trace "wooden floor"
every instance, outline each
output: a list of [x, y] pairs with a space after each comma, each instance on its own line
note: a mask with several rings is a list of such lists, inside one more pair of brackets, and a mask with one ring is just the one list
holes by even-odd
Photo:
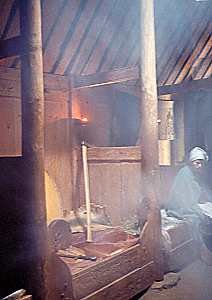
[[212, 266], [208, 266], [204, 263], [199, 260], [184, 269], [180, 273], [181, 279], [176, 286], [169, 289], [164, 289], [161, 291], [151, 290], [151, 288], [142, 296], [137, 299], [144, 300], [212, 300]]

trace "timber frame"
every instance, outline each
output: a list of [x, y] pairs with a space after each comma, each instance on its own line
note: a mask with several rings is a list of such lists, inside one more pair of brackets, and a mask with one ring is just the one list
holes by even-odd
[[[15, 183], [19, 182], [19, 196], [22, 200], [23, 211], [18, 214], [20, 218], [15, 232], [10, 239], [3, 241], [3, 248], [13, 244], [13, 240], [18, 240], [17, 249], [31, 247], [22, 254], [30, 258], [30, 250], [37, 259], [24, 270], [28, 279], [26, 284], [35, 299], [45, 299], [52, 283], [48, 287], [45, 273], [48, 255], [45, 202], [44, 181], [44, 93], [48, 96], [48, 84], [43, 84], [43, 71], [41, 29], [41, 9], [39, 0], [21, 1], [21, 35], [7, 40], [0, 40], [0, 59], [13, 56], [21, 56], [22, 63], [20, 80], [21, 84], [23, 141], [22, 156], [15, 158], [5, 158], [1, 160], [0, 166], [3, 170], [7, 164], [7, 169], [13, 174], [8, 182], [12, 188], [12, 197], [16, 198], [17, 190]], [[197, 80], [192, 80], [174, 85], [156, 86], [155, 63], [147, 70], [152, 74], [153, 98], [148, 98], [150, 93], [144, 93], [145, 90], [152, 91], [146, 78], [145, 68], [141, 68], [147, 61], [147, 52], [141, 52], [141, 61], [139, 66], [82, 76], [73, 76], [71, 80], [66, 77], [60, 78], [61, 82], [70, 83], [69, 90], [70, 94], [76, 90], [106, 85], [117, 84], [134, 80], [139, 80], [139, 88], [135, 87], [117, 86], [118, 89], [134, 95], [140, 99], [143, 97], [142, 109], [144, 120], [141, 126], [144, 130], [146, 137], [139, 136], [138, 146], [142, 154], [142, 160], [137, 153], [138, 148], [131, 149], [137, 162], [143, 161], [140, 166], [147, 172], [147, 180], [150, 179], [151, 185], [146, 192], [151, 202], [151, 213], [147, 224], [141, 236], [141, 244], [144, 240], [144, 247], [138, 245], [124, 254], [128, 259], [141, 257], [142, 265], [133, 265], [134, 269], [130, 270], [128, 274], [122, 274], [121, 279], [115, 278], [113, 283], [107, 281], [106, 288], [92, 286], [90, 293], [88, 297], [84, 294], [76, 299], [88, 299], [97, 300], [100, 294], [103, 299], [109, 300], [117, 289], [124, 292], [128, 289], [126, 278], [133, 285], [133, 281], [139, 279], [139, 290], [144, 289], [156, 279], [163, 279], [163, 267], [161, 258], [160, 231], [160, 220], [159, 209], [155, 194], [150, 192], [152, 186], [158, 183], [157, 137], [157, 95], [173, 94], [184, 91], [191, 91], [211, 88], [212, 78]], [[153, 8], [153, 1], [147, 0], [141, 0], [142, 28], [152, 33], [148, 37], [154, 50]], [[90, 278], [95, 272], [105, 268], [110, 274], [110, 268], [122, 259], [121, 253], [106, 263], [102, 263], [89, 273], [84, 272], [73, 276], [73, 283], [80, 289], [89, 274]], [[4, 193], [5, 180], [3, 174], [1, 178], [1, 191], [2, 199], [7, 202]], [[142, 32], [142, 47], [147, 47], [147, 42]], [[90, 158], [90, 161], [102, 159], [100, 150], [97, 157]], [[119, 160], [128, 161], [132, 160], [132, 156], [128, 157], [123, 156]], [[156, 60], [154, 51], [150, 55], [150, 61]], [[145, 19], [147, 9], [151, 14], [151, 18]], [[17, 279], [21, 270], [21, 266], [17, 266]], [[123, 299], [124, 295], [120, 292], [116, 299]], [[148, 117], [153, 107], [153, 114], [150, 122]], [[19, 240], [18, 232], [24, 232], [23, 237]], [[131, 297], [138, 291], [133, 287], [133, 294], [126, 297]], [[16, 88], [12, 87], [10, 93], [16, 93]], [[6, 230], [10, 223], [2, 224]], [[19, 202], [15, 201], [14, 206], [19, 206]], [[46, 79], [54, 75], [44, 75]], [[150, 279], [146, 280], [146, 273]], [[143, 138], [147, 141], [142, 144]], [[70, 299], [74, 299], [72, 294]], [[9, 75], [10, 70], [5, 76]], [[53, 97], [57, 98], [56, 93]], [[155, 251], [152, 251], [153, 245]], [[6, 252], [2, 254], [7, 256]]]

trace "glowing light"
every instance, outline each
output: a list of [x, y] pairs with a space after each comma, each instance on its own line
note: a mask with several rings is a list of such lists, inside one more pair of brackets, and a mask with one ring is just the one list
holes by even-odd
[[87, 123], [88, 122], [88, 118], [86, 117], [82, 117], [81, 120], [82, 123]]

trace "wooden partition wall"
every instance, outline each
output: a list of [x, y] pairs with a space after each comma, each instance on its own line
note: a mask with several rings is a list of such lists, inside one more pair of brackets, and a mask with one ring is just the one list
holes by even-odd
[[106, 206], [106, 211], [110, 217], [113, 225], [120, 225], [121, 221], [124, 221], [135, 214], [137, 204], [141, 197], [141, 172], [140, 170], [141, 154], [139, 146], [130, 147], [95, 147], [88, 149], [88, 156], [90, 179], [91, 201], [95, 203], [101, 204]]
[[[71, 197], [71, 169], [70, 146], [69, 139], [71, 134], [70, 129], [70, 105], [70, 96], [69, 85], [67, 77], [47, 74], [44, 74], [45, 117], [45, 171], [49, 181], [53, 182], [52, 186], [56, 186], [60, 209], [61, 213], [63, 209], [70, 209]], [[20, 78], [20, 70], [10, 68], [0, 67], [0, 127], [1, 131], [0, 150], [0, 156], [9, 157], [22, 156], [21, 143], [22, 136], [21, 131], [21, 101]]]

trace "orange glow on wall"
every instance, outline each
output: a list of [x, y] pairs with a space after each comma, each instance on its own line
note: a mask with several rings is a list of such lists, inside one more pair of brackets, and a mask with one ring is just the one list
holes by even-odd
[[82, 123], [87, 123], [88, 122], [88, 118], [86, 117], [82, 117], [81, 120]]

